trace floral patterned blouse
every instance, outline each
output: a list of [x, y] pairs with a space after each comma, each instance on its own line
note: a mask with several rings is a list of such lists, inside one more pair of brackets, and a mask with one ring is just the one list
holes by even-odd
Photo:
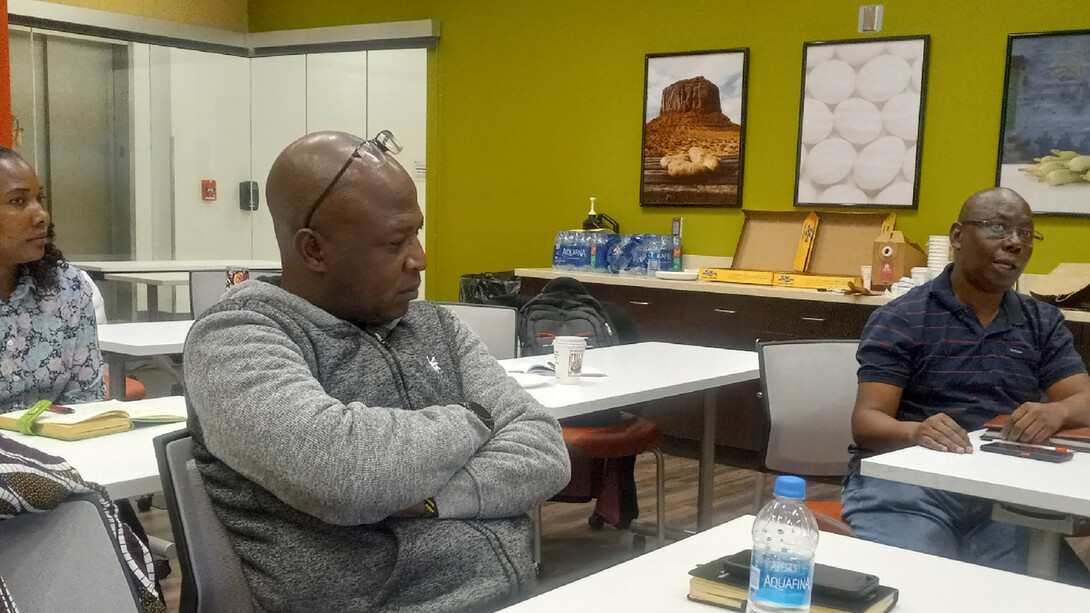
[[76, 269], [63, 262], [58, 266], [58, 285], [54, 290], [40, 291], [28, 271], [24, 269], [12, 294], [7, 300], [0, 300], [0, 413], [30, 407], [39, 400], [48, 399], [58, 403], [75, 403], [101, 400], [104, 396], [102, 361], [97, 338], [97, 327], [91, 289]]

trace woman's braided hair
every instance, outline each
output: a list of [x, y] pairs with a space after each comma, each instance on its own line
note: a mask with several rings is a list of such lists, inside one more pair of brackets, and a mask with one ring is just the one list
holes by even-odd
[[[62, 252], [54, 245], [55, 238], [54, 225], [50, 222], [48, 228], [48, 239], [46, 244], [44, 256], [38, 260], [23, 264], [20, 270], [21, 275], [23, 266], [29, 272], [39, 291], [50, 290], [54, 289], [58, 283], [58, 264], [64, 260]], [[0, 160], [17, 160], [25, 164], [25, 160], [16, 152], [0, 144]]]

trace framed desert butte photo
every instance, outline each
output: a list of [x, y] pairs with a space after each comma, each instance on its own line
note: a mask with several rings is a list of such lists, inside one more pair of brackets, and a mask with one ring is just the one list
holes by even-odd
[[804, 43], [803, 59], [804, 76], [800, 98], [799, 138], [797, 152], [795, 206], [834, 206], [880, 208], [915, 208], [918, 202], [920, 153], [923, 125], [929, 38], [925, 36]]
[[1025, 198], [1035, 214], [1073, 216], [1090, 216], [1090, 30], [1009, 35], [996, 185], [1013, 189]]
[[740, 207], [742, 190], [748, 49], [736, 49], [647, 55], [645, 61], [644, 115], [640, 196], [641, 206], [673, 206]]

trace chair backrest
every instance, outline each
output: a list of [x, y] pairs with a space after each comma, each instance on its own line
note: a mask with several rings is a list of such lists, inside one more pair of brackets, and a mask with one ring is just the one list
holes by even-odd
[[0, 522], [0, 573], [16, 605], [23, 611], [140, 611], [138, 593], [130, 581], [122, 553], [111, 537], [105, 517], [96, 504], [88, 498], [75, 497], [46, 512], [21, 514]]
[[220, 301], [227, 290], [226, 270], [204, 270], [200, 271], [189, 271], [190, 308], [194, 320], [206, 310]]
[[517, 308], [503, 306], [444, 302], [439, 304], [450, 311], [467, 325], [482, 341], [488, 349], [491, 355], [497, 359], [505, 359], [517, 357]]
[[757, 345], [763, 402], [770, 423], [768, 440], [764, 457], [764, 467], [773, 471], [809, 476], [837, 476], [845, 473], [850, 455], [847, 449], [852, 442], [850, 421], [857, 389], [856, 340], [762, 342]]
[[88, 273], [80, 269], [77, 269], [79, 274], [86, 283], [90, 286], [92, 293], [92, 301], [95, 311], [97, 324], [102, 325], [107, 323], [107, 319], [104, 300], [100, 290]]
[[186, 429], [158, 436], [154, 441], [163, 490], [183, 578], [179, 609], [180, 613], [227, 611], [249, 613], [253, 611], [252, 595], [242, 569], [242, 565], [230, 542], [225, 529], [215, 514], [192, 455], [192, 438]]
[[[221, 300], [229, 287], [227, 280], [227, 274], [228, 268], [215, 270], [189, 271], [190, 310], [194, 319]], [[249, 279], [257, 279], [280, 274], [278, 270], [248, 270]], [[244, 270], [242, 267], [229, 269], [232, 270]]]

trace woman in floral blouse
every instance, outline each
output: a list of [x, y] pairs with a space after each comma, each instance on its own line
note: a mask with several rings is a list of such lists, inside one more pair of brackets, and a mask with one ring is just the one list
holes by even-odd
[[0, 412], [30, 407], [39, 400], [48, 399], [61, 404], [101, 400], [104, 396], [104, 384], [91, 289], [76, 269], [70, 267], [54, 244], [54, 233], [41, 185], [33, 169], [14, 151], [0, 145]]

